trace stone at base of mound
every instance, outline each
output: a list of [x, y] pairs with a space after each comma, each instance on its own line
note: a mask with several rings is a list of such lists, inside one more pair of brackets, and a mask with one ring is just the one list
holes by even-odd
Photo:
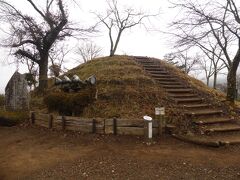
[[174, 134], [172, 134], [173, 137], [180, 140], [187, 142], [193, 143], [195, 144], [208, 146], [213, 147], [220, 147], [220, 142], [218, 141], [211, 141], [202, 139], [197, 137], [184, 135]]
[[222, 146], [235, 145], [240, 144], [240, 137], [235, 135], [229, 136], [224, 137], [226, 136], [221, 135], [217, 137], [206, 136], [196, 135], [190, 136], [188, 135], [172, 134], [173, 137], [180, 140], [191, 143], [201, 145], [212, 147], [218, 147]]

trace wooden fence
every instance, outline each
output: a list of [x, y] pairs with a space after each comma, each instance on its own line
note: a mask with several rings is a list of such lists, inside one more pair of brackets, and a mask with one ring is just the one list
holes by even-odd
[[[46, 114], [34, 112], [30, 112], [30, 120], [32, 124], [34, 124], [48, 128], [51, 128], [60, 130], [64, 130], [77, 131], [87, 133], [109, 134], [130, 135], [135, 135], [142, 136], [146, 134], [147, 130], [147, 123], [142, 119], [120, 119], [114, 118], [110, 119], [96, 118], [85, 118], [81, 117], [63, 116], [55, 116], [51, 114]], [[154, 136], [158, 135], [161, 130], [159, 125], [159, 121], [155, 120], [153, 120], [153, 134]]]

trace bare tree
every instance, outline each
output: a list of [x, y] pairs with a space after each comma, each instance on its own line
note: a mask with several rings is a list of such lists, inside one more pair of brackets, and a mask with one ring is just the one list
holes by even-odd
[[204, 71], [208, 87], [209, 85], [209, 81], [212, 76], [213, 76], [213, 88], [216, 89], [217, 81], [217, 77], [220, 71], [227, 67], [223, 61], [221, 61], [223, 53], [221, 48], [218, 48], [218, 43], [215, 43], [215, 45], [213, 45], [210, 39], [206, 45], [201, 44], [201, 43], [198, 45], [206, 57], [202, 56], [204, 57], [200, 58], [199, 64], [202, 70]]
[[[222, 51], [224, 58], [219, 57], [223, 62], [226, 66], [228, 70], [227, 81], [227, 100], [234, 103], [234, 101], [236, 90], [236, 72], [239, 65], [240, 59], [240, 36], [239, 32], [240, 20], [240, 11], [237, 7], [235, 0], [224, 0], [222, 5], [219, 1], [210, 1], [204, 4], [204, 2], [198, 3], [198, 1], [186, 0], [182, 1], [180, 0], [173, 5], [180, 8], [186, 13], [182, 16], [185, 17], [179, 20], [172, 23], [172, 27], [178, 30], [174, 35], [178, 38], [177, 45], [183, 47], [181, 46], [189, 47], [197, 45], [201, 43], [205, 43], [206, 39], [210, 37], [217, 42], [218, 46]], [[219, 56], [219, 53], [214, 55]]]
[[[129, 29], [135, 26], [142, 24], [144, 24], [143, 21], [148, 18], [155, 15], [146, 14], [145, 12], [141, 11], [136, 11], [135, 9], [131, 8], [125, 8], [124, 10], [120, 10], [118, 6], [117, 0], [108, 0], [107, 2], [108, 6], [106, 15], [103, 15], [99, 13], [95, 15], [97, 16], [97, 17], [104, 26], [108, 29], [108, 33], [110, 41], [110, 56], [114, 55], [118, 46], [119, 42], [123, 32], [127, 29]], [[114, 33], [116, 33], [116, 37], [114, 41]]]
[[[0, 0], [0, 11], [1, 15], [0, 20], [7, 25], [8, 29], [5, 30], [7, 37], [3, 42], [5, 47], [10, 47], [14, 55], [19, 59], [27, 58], [28, 60], [32, 61], [38, 65], [39, 69], [39, 89], [42, 93], [47, 87], [48, 85], [47, 81], [48, 75], [49, 51], [54, 51], [54, 45], [59, 42], [64, 40], [66, 37], [71, 36], [72, 32], [77, 29], [70, 26], [68, 19], [68, 14], [62, 0], [45, 0], [45, 8], [40, 7], [37, 3], [33, 2], [33, 0], [26, 0], [37, 14], [39, 16], [34, 15], [30, 15], [22, 12], [15, 7], [10, 3], [4, 0]], [[83, 29], [80, 30], [84, 31]]]
[[63, 46], [57, 47], [54, 46], [54, 50], [52, 53], [50, 50], [49, 56], [50, 62], [51, 60], [51, 65], [49, 67], [50, 71], [50, 75], [54, 77], [58, 77], [61, 73], [63, 73], [62, 67], [64, 62], [66, 62], [66, 57], [71, 51], [71, 49], [67, 49], [69, 48], [64, 44], [61, 45]]
[[85, 42], [87, 43], [83, 43], [80, 47], [78, 47], [76, 52], [78, 55], [79, 53], [81, 57], [85, 64], [88, 61], [98, 57], [102, 55], [101, 54], [102, 48], [98, 47], [97, 45], [92, 42]]
[[199, 60], [199, 56], [196, 54], [195, 56], [191, 56], [189, 55], [187, 50], [183, 52], [181, 51], [179, 51], [167, 54], [164, 57], [167, 61], [168, 62], [174, 65], [185, 72], [187, 74], [188, 74], [192, 71], [195, 71], [196, 69], [196, 65], [197, 65]]

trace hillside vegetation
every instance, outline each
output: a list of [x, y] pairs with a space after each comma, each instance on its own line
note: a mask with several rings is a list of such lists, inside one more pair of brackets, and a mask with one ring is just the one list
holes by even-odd
[[[154, 107], [167, 107], [166, 112], [168, 116], [175, 116], [181, 112], [181, 109], [177, 109], [173, 107], [174, 103], [168, 99], [163, 89], [145, 72], [141, 66], [134, 61], [134, 57], [128, 56], [115, 56], [113, 57], [105, 57], [92, 60], [84, 64], [82, 64], [67, 72], [66, 75], [70, 77], [76, 74], [83, 80], [87, 79], [90, 75], [95, 75], [97, 79], [96, 92], [97, 98], [93, 101], [89, 101], [88, 105], [82, 110], [80, 115], [86, 117], [98, 117], [109, 118], [113, 117], [122, 118], [142, 118], [143, 115], [154, 115]], [[188, 76], [180, 70], [162, 61], [157, 60], [160, 64], [177, 76], [185, 83], [187, 83], [205, 96], [213, 97], [216, 103], [220, 102], [224, 98], [224, 94], [220, 93], [217, 91], [207, 87], [204, 83]], [[77, 101], [76, 92], [70, 99], [74, 99], [74, 103], [66, 103], [64, 105], [71, 104], [72, 108]], [[47, 108], [38, 101], [37, 103], [33, 101], [33, 103], [42, 109]], [[48, 92], [52, 93], [57, 88], [52, 85]], [[80, 97], [78, 101], [82, 101]], [[61, 99], [59, 95], [57, 97]], [[55, 104], [59, 101], [58, 99]], [[64, 93], [62, 93], [63, 97]]]
[[[95, 75], [97, 79], [96, 92], [97, 90], [97, 99], [86, 106], [80, 116], [91, 117], [98, 117], [109, 118], [113, 117], [130, 118], [140, 118], [144, 115], [154, 115], [154, 108], [157, 106], [162, 106], [167, 104], [167, 101], [165, 99], [164, 91], [153, 81], [151, 77], [147, 75], [141, 67], [135, 62], [133, 57], [125, 56], [115, 56], [113, 57], [105, 57], [92, 60], [84, 64], [80, 65], [66, 73], [67, 77], [71, 77], [76, 74], [83, 80], [87, 78], [92, 75]], [[54, 87], [50, 87], [50, 92], [54, 91]]]

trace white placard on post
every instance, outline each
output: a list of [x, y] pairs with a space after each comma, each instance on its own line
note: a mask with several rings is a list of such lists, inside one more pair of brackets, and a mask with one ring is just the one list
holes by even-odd
[[162, 108], [156, 107], [155, 110], [155, 115], [160, 115], [160, 109]]
[[159, 114], [160, 115], [165, 115], [165, 108], [164, 107], [160, 107], [162, 108], [158, 108], [160, 109]]

